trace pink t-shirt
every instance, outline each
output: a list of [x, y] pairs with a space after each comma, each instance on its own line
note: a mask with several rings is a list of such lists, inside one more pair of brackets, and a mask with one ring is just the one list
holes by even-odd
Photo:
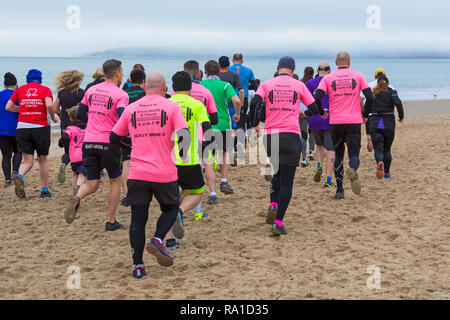
[[82, 151], [82, 147], [84, 140], [85, 134], [85, 130], [80, 128], [76, 126], [70, 126], [68, 127], [67, 127], [64, 133], [68, 135], [70, 139], [69, 152], [70, 162], [75, 163], [82, 162], [83, 158]]
[[370, 87], [365, 78], [360, 72], [345, 68], [341, 68], [326, 76], [322, 80], [317, 90], [322, 90], [329, 95], [329, 108], [330, 124], [362, 124], [363, 122], [360, 104], [360, 92]]
[[209, 115], [210, 114], [217, 113], [217, 110], [215, 102], [213, 97], [210, 91], [200, 84], [195, 82], [192, 82], [191, 97], [192, 97], [198, 100], [204, 104]]
[[88, 120], [85, 135], [85, 142], [110, 143], [110, 134], [114, 126], [118, 122], [117, 108], [125, 108], [129, 102], [128, 94], [113, 83], [108, 81], [105, 81], [88, 89], [81, 103], [89, 107]]
[[132, 148], [129, 175], [129, 179], [164, 183], [176, 181], [178, 180], [175, 155], [173, 154], [174, 146], [174, 133], [179, 130], [184, 128], [188, 128], [180, 106], [176, 103], [158, 95], [149, 94], [132, 104], [126, 108], [120, 119], [113, 129], [113, 132], [120, 136], [124, 136], [130, 134], [132, 141]]
[[315, 102], [313, 97], [303, 82], [297, 80], [287, 75], [282, 75], [276, 77], [261, 84], [256, 93], [266, 102], [266, 113], [265, 130], [266, 134], [277, 133], [293, 133], [300, 134], [299, 120], [300, 106], [300, 100], [304, 105], [308, 106]]

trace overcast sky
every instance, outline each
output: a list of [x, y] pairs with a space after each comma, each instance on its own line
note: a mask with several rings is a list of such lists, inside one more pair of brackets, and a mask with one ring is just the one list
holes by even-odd
[[[274, 1], [256, 0], [190, 0], [143, 1], [129, 0], [76, 0], [64, 1], [27, 0], [3, 2], [0, 14], [0, 56], [75, 56], [113, 48], [128, 47], [154, 47], [169, 48], [179, 52], [199, 52], [240, 51], [252, 54], [262, 54], [284, 52], [312, 51], [328, 53], [344, 49], [354, 52], [373, 52], [379, 54], [423, 51], [440, 53], [450, 57], [450, 25], [448, 15], [450, 11], [450, 2], [439, 0], [368, 0], [310, 0], [278, 0]], [[381, 10], [381, 30], [372, 30], [367, 27], [367, 7], [377, 5]], [[81, 11], [80, 29], [70, 30], [67, 26], [67, 21], [70, 17], [66, 9], [71, 5], [77, 5]]]

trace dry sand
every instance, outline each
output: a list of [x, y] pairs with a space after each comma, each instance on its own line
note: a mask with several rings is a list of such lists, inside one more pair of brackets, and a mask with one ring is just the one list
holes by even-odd
[[[181, 242], [181, 248], [174, 253], [175, 263], [171, 268], [160, 267], [149, 253], [144, 252], [144, 259], [149, 275], [138, 281], [131, 277], [131, 256], [127, 230], [105, 233], [107, 179], [102, 185], [98, 193], [82, 202], [81, 219], [68, 226], [64, 221], [63, 212], [71, 192], [70, 181], [60, 185], [56, 180], [59, 157], [52, 157], [49, 187], [55, 197], [51, 199], [39, 200], [38, 170], [36, 166], [26, 178], [27, 200], [16, 199], [13, 188], [0, 189], [0, 226], [0, 299], [328, 299], [450, 299], [450, 101], [406, 103], [407, 119], [398, 127], [393, 149], [392, 181], [378, 181], [375, 177], [375, 163], [372, 153], [366, 152], [364, 136], [361, 157], [360, 179], [363, 187], [361, 196], [353, 195], [346, 181], [346, 200], [332, 200], [333, 192], [324, 190], [312, 180], [314, 165], [297, 170], [293, 198], [284, 221], [291, 234], [281, 238], [272, 238], [265, 220], [269, 185], [259, 173], [259, 166], [240, 166], [231, 170], [229, 181], [237, 193], [231, 196], [219, 195], [220, 205], [205, 208], [211, 215], [210, 221], [194, 222], [191, 213], [187, 215], [186, 236]], [[81, 290], [66, 289], [67, 269], [71, 264], [81, 267]], [[377, 265], [381, 272], [381, 290], [368, 290], [366, 283], [368, 278], [367, 267]], [[159, 208], [155, 202], [151, 208], [147, 231], [152, 235]], [[130, 210], [120, 206], [117, 219], [129, 226]]]

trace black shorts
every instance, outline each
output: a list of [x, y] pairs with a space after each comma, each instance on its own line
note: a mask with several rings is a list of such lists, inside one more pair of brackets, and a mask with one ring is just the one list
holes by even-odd
[[114, 144], [85, 142], [82, 147], [83, 155], [83, 166], [86, 167], [87, 172], [86, 176], [88, 180], [99, 180], [101, 171], [102, 169], [106, 169], [110, 178], [112, 179], [120, 177], [122, 173], [122, 156], [120, 147]]
[[131, 153], [132, 149], [128, 147], [122, 146], [121, 145], [122, 161], [129, 161], [131, 158]]
[[71, 168], [73, 173], [78, 174], [83, 174], [85, 176], [87, 175], [87, 171], [85, 167], [84, 167], [82, 162], [79, 162], [75, 163], [71, 163]]
[[182, 190], [196, 190], [201, 188], [205, 185], [201, 165], [193, 165], [191, 166], [177, 166], [178, 174], [178, 183]]
[[18, 151], [22, 153], [34, 155], [35, 150], [38, 156], [48, 156], [51, 142], [51, 127], [39, 127], [41, 128], [18, 129], [16, 136]]
[[152, 200], [154, 194], [161, 207], [169, 208], [168, 207], [178, 208], [180, 200], [179, 187], [177, 181], [166, 183], [161, 183], [138, 180], [129, 179], [127, 183], [128, 189], [127, 200], [130, 205], [148, 205]]
[[316, 145], [320, 146], [324, 146], [324, 148], [328, 151], [334, 151], [334, 145], [331, 136], [331, 130], [312, 130], [312, 134], [314, 138]]
[[[223, 131], [219, 131], [213, 130], [213, 135], [211, 144], [215, 145], [214, 146], [214, 150], [222, 150], [225, 152], [229, 152], [233, 150], [234, 144], [234, 140], [232, 134], [232, 130]], [[203, 151], [204, 151], [206, 147], [210, 147], [207, 149], [212, 150], [209, 144], [205, 143], [202, 147]], [[203, 155], [206, 156], [207, 158], [207, 155]]]
[[[270, 158], [272, 165], [276, 165], [277, 163], [292, 166], [298, 166], [299, 164], [301, 153], [301, 145], [302, 147], [301, 139], [299, 135], [295, 133], [281, 133], [277, 134], [269, 134], [264, 136], [264, 143], [268, 157]], [[278, 154], [275, 154], [277, 148], [276, 146], [278, 143]]]

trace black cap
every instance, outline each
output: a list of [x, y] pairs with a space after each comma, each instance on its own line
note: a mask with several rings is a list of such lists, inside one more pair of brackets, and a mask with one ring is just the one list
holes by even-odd
[[173, 89], [175, 92], [186, 91], [190, 91], [192, 87], [192, 80], [190, 74], [184, 71], [180, 71], [176, 73], [175, 73], [172, 79], [173, 84], [172, 85]]
[[17, 80], [15, 76], [12, 73], [8, 72], [4, 75], [4, 85], [5, 87], [9, 87], [17, 85]]
[[227, 56], [224, 56], [220, 57], [218, 61], [219, 63], [221, 68], [228, 68], [230, 66], [230, 62], [228, 57]]
[[284, 68], [287, 69], [295, 70], [295, 60], [291, 57], [285, 56], [280, 59], [278, 65], [277, 70]]

